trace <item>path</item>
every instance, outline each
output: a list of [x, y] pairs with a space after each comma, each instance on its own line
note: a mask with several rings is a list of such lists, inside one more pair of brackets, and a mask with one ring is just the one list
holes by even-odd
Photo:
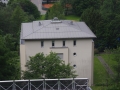
[[114, 77], [114, 73], [108, 65], [101, 56], [97, 56], [97, 57], [106, 70], [109, 75], [113, 78]]
[[41, 15], [45, 15], [46, 13], [46, 11], [44, 10], [42, 10], [42, 0], [31, 0], [31, 2], [35, 4], [38, 8], [38, 9], [41, 13]]

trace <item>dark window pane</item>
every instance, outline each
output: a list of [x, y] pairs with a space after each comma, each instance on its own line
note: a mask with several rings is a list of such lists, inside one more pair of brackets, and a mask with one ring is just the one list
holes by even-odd
[[76, 40], [74, 40], [73, 43], [74, 47], [76, 44]]
[[63, 46], [65, 46], [65, 41], [63, 41]]
[[41, 47], [45, 46], [44, 45], [44, 41], [41, 41]]
[[53, 40], [52, 42], [52, 46], [55, 46], [55, 44]]

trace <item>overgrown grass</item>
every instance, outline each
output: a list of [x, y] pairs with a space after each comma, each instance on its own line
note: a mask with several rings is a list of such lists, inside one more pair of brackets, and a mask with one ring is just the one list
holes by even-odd
[[103, 53], [105, 54], [101, 54], [101, 55], [105, 61], [110, 67], [113, 71], [115, 74], [114, 66], [118, 64], [117, 63], [115, 60], [114, 61], [113, 54], [109, 54]]
[[73, 15], [67, 15], [69, 16], [65, 16], [66, 21], [67, 20], [71, 20], [80, 21], [80, 17]]
[[106, 85], [108, 78], [109, 80], [109, 75], [107, 73], [105, 69], [98, 59], [97, 58], [95, 55], [94, 62], [94, 86], [92, 86], [92, 89], [95, 90], [102, 90], [106, 88], [106, 87], [103, 86]]

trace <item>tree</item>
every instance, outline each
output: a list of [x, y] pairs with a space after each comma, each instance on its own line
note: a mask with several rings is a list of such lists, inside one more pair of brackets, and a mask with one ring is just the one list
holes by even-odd
[[34, 16], [35, 19], [38, 19], [40, 16], [40, 12], [35, 4], [34, 4], [29, 0], [10, 0], [8, 4], [9, 5], [13, 7], [14, 8], [18, 7], [19, 5], [21, 7], [23, 11], [29, 14]]
[[7, 5], [4, 3], [0, 2], [0, 8], [5, 7]]
[[31, 15], [33, 15], [35, 19], [38, 19], [40, 16], [40, 12], [35, 4], [34, 4], [29, 0], [20, 0], [20, 4], [23, 10]]
[[47, 12], [45, 16], [45, 19], [53, 19], [54, 17], [58, 17], [60, 19], [64, 19], [65, 18], [64, 13], [64, 11], [61, 5], [59, 4], [61, 3], [56, 3], [53, 5], [54, 6], [50, 8]]
[[42, 53], [39, 53], [34, 56], [30, 57], [30, 61], [29, 61], [26, 63], [27, 71], [23, 71], [23, 77], [24, 79], [28, 79], [43, 78], [49, 78], [47, 79], [54, 78], [65, 78], [76, 77], [75, 72], [73, 69], [73, 67], [68, 64], [66, 65], [63, 60], [60, 60], [60, 59], [57, 55], [56, 53], [50, 52], [50, 54], [46, 56]]
[[72, 4], [74, 0], [60, 0], [61, 5], [64, 7], [64, 11], [65, 15], [68, 15], [69, 10], [71, 13], [72, 11]]
[[20, 64], [18, 58], [17, 52], [12, 50], [14, 47], [14, 42], [12, 42], [13, 39], [11, 35], [9, 34], [8, 34], [4, 36], [0, 35], [0, 80], [7, 80], [16, 79], [20, 79]]
[[92, 7], [96, 9], [99, 9], [100, 5], [100, 0], [75, 0], [72, 4], [73, 10], [75, 14], [76, 15], [80, 16], [84, 11], [84, 10]]
[[118, 0], [104, 0], [103, 5], [101, 7], [100, 12], [102, 16], [102, 17], [104, 20], [104, 24], [106, 25], [106, 29], [104, 35], [105, 35], [106, 47], [111, 48], [118, 48], [116, 47], [120, 44], [119, 40], [120, 34], [119, 30], [120, 26], [118, 23], [120, 22], [120, 14], [118, 13], [119, 11], [120, 5], [120, 1]]
[[98, 38], [93, 40], [95, 40], [95, 47], [99, 49], [101, 51], [103, 51], [106, 45], [105, 36], [105, 32], [106, 28], [104, 24], [104, 21], [100, 13], [98, 12], [100, 11], [93, 8], [89, 8], [87, 9], [82, 13], [81, 17], [81, 21], [84, 21], [90, 28], [97, 37]]
[[11, 29], [11, 22], [10, 18], [12, 14], [12, 10], [13, 11], [11, 7], [7, 6], [7, 7], [0, 8], [0, 28], [3, 32], [3, 34], [10, 33]]

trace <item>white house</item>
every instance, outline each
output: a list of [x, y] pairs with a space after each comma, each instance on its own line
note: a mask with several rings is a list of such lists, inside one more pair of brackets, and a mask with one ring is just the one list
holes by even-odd
[[94, 49], [94, 43], [93, 38], [97, 38], [96, 37], [86, 24], [83, 22], [77, 22], [69, 20], [58, 20], [56, 17], [52, 20], [45, 20], [35, 21], [27, 23], [22, 23], [21, 28], [21, 33], [20, 42], [21, 40], [20, 47], [20, 56], [21, 66], [21, 70], [26, 70], [25, 65], [27, 60], [29, 60], [29, 56], [33, 56], [37, 53], [42, 52], [45, 54], [49, 54], [49, 52], [56, 52], [60, 57], [60, 58], [64, 60], [66, 64], [69, 63], [74, 67], [78, 76], [76, 77], [81, 78], [89, 78], [89, 84], [92, 85], [93, 83], [93, 67]]
[[9, 0], [0, 0], [0, 2], [7, 4]]

